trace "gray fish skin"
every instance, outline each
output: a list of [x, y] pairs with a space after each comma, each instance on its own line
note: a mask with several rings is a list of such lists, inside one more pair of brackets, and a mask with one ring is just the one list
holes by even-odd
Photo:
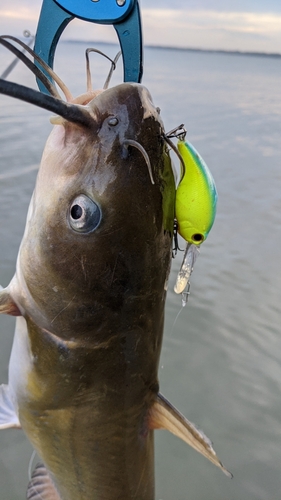
[[[170, 267], [174, 212], [175, 185], [169, 157], [163, 139], [163, 124], [147, 90], [139, 84], [123, 84], [100, 93], [88, 106], [94, 125], [90, 130], [68, 123], [56, 125], [46, 145], [27, 219], [27, 223], [18, 258], [16, 274], [8, 288], [11, 299], [25, 319], [19, 318], [10, 364], [10, 391], [22, 427], [43, 461], [62, 500], [154, 500], [154, 466], [153, 433], [148, 426], [148, 412], [156, 399], [158, 391], [158, 366], [162, 340], [167, 279]], [[96, 229], [88, 233], [80, 233], [73, 230], [69, 221], [71, 203], [81, 194], [95, 201], [101, 209], [101, 221]], [[125, 139], [138, 141], [149, 155], [155, 184], [151, 183], [146, 163], [141, 153], [132, 147], [128, 150], [121, 145]], [[111, 117], [117, 117], [118, 125], [110, 125]]]

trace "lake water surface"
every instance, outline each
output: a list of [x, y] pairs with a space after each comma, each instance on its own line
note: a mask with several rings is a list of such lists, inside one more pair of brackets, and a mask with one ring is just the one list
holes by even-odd
[[[166, 326], [159, 373], [161, 392], [210, 437], [221, 460], [235, 476], [231, 481], [214, 466], [178, 439], [164, 431], [156, 431], [156, 500], [277, 500], [281, 499], [281, 332], [280, 323], [281, 271], [281, 59], [273, 58], [146, 48], [145, 53], [145, 67], [143, 82], [151, 92], [155, 105], [159, 106], [167, 131], [184, 122], [188, 132], [188, 138], [204, 158], [215, 178], [219, 195], [218, 211], [215, 223], [207, 242], [203, 245], [192, 276], [191, 294], [187, 307], [181, 310], [181, 299], [172, 291], [182, 256], [181, 252], [174, 258], [166, 307]], [[26, 213], [44, 144], [51, 128], [48, 112], [0, 95], [0, 191], [1, 207], [0, 230], [0, 284], [6, 286], [14, 273], [16, 256], [24, 227]], [[24, 500], [28, 479], [28, 467], [32, 449], [21, 430], [0, 431], [0, 500]], [[86, 43], [60, 43], [56, 60], [56, 70], [75, 95], [85, 90], [84, 52]], [[14, 319], [2, 315], [0, 319], [0, 382], [6, 383], [9, 357], [13, 337]], [[102, 87], [108, 69], [108, 63], [98, 56], [93, 56], [94, 87]], [[35, 86], [33, 77], [19, 63], [9, 79], [31, 86]], [[13, 57], [0, 50], [0, 73]], [[117, 52], [117, 46], [94, 45], [112, 56]], [[114, 77], [113, 84], [122, 82], [121, 64]]]

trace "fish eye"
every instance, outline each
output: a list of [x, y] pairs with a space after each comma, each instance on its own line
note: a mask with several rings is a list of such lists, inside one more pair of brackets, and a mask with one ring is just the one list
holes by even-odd
[[196, 234], [193, 234], [191, 238], [192, 240], [193, 241], [198, 244], [199, 243], [203, 242], [204, 241], [204, 237], [203, 235], [199, 233], [194, 233]]
[[89, 233], [97, 228], [101, 220], [101, 210], [98, 204], [91, 199], [85, 195], [80, 195], [75, 198], [70, 207], [69, 216], [69, 222], [72, 229], [78, 232], [85, 233]]
[[116, 126], [119, 122], [118, 118], [114, 116], [112, 117], [108, 120], [108, 124], [111, 126]]

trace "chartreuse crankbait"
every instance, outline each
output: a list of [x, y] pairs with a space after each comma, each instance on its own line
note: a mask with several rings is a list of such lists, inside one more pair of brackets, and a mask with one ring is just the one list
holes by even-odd
[[215, 219], [217, 199], [217, 192], [214, 180], [206, 164], [203, 159], [192, 145], [188, 142], [183, 140], [179, 140], [177, 146], [179, 152], [184, 162], [185, 168], [185, 172], [177, 189], [176, 196], [176, 217], [178, 224], [178, 232], [187, 242], [198, 246], [206, 239]]
[[203, 159], [193, 146], [182, 135], [177, 144], [178, 151], [184, 163], [185, 172], [182, 172], [182, 178], [177, 189], [176, 196], [176, 203], [175, 212], [176, 216], [178, 233], [187, 241], [187, 245], [182, 265], [180, 269], [174, 289], [176, 293], [182, 293], [182, 304], [186, 306], [190, 286], [189, 279], [192, 272], [195, 261], [199, 252], [199, 246], [207, 237], [212, 227], [215, 218], [217, 199], [217, 192], [214, 180], [206, 164]]

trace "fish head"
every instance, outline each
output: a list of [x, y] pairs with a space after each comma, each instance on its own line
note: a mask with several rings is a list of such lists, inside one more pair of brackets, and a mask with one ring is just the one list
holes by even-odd
[[[83, 127], [66, 121], [54, 127], [45, 147], [34, 193], [29, 208], [26, 227], [19, 254], [16, 275], [12, 288], [14, 298], [23, 315], [63, 338], [73, 338], [73, 334], [87, 337], [94, 324], [97, 332], [109, 316], [121, 329], [123, 321], [121, 311], [125, 308], [133, 311], [136, 306], [151, 309], [153, 304], [162, 303], [166, 292], [167, 272], [171, 255], [171, 243], [173, 228], [175, 185], [169, 157], [163, 138], [163, 123], [147, 89], [141, 85], [125, 83], [100, 93], [86, 107], [92, 119], [92, 127]], [[139, 144], [149, 157], [154, 185], [149, 174], [147, 163], [141, 151], [132, 146], [134, 142]], [[156, 304], [149, 321], [159, 312]]]

